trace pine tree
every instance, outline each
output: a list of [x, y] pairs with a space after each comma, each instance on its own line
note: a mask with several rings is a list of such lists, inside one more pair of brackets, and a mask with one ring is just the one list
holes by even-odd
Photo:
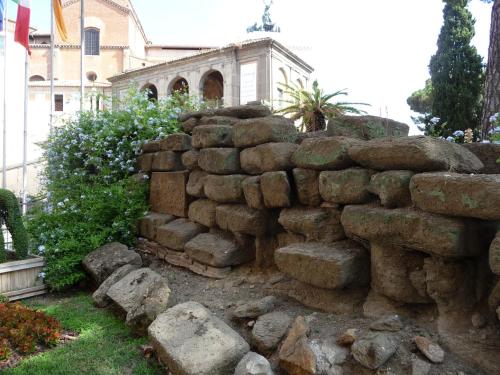
[[464, 130], [468, 128], [477, 129], [480, 123], [481, 107], [481, 96], [484, 79], [482, 59], [478, 54], [475, 47], [470, 44], [474, 34], [474, 27], [475, 21], [466, 7], [469, 0], [444, 0], [445, 4], [443, 13], [444, 21], [438, 40], [438, 49], [436, 53], [431, 59], [429, 66], [432, 84], [432, 115], [440, 119], [435, 126], [436, 133], [445, 137], [450, 135], [456, 130]]

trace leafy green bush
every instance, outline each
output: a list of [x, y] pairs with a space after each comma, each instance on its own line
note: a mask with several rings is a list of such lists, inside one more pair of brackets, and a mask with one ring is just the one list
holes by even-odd
[[147, 183], [130, 176], [137, 172], [136, 158], [145, 142], [162, 138], [168, 134], [178, 132], [178, 115], [185, 110], [197, 109], [199, 104], [184, 94], [175, 94], [170, 98], [153, 102], [148, 100], [147, 93], [131, 90], [124, 100], [115, 102], [112, 109], [96, 112], [84, 112], [66, 122], [62, 127], [55, 129], [44, 146], [46, 162], [44, 180], [47, 196], [47, 207], [31, 212], [28, 218], [28, 230], [32, 238], [33, 250], [46, 257], [47, 265], [46, 270], [42, 275], [50, 288], [58, 290], [74, 285], [85, 277], [80, 263], [89, 252], [110, 241], [118, 241], [132, 246], [136, 238], [136, 222], [147, 211]]
[[[28, 254], [29, 247], [28, 242], [28, 235], [24, 226], [19, 208], [19, 204], [15, 195], [11, 191], [4, 189], [0, 189], [0, 218], [6, 226], [12, 236], [13, 244], [18, 259], [24, 259]], [[0, 262], [6, 261], [5, 245], [3, 235], [3, 233], [0, 233]]]

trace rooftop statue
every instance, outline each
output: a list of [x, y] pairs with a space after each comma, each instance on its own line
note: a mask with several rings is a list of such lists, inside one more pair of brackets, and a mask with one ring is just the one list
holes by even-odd
[[265, 9], [262, 18], [262, 25], [257, 25], [257, 23], [247, 28], [248, 33], [260, 31], [269, 32], [280, 32], [280, 28], [273, 23], [271, 19], [270, 12], [270, 8], [273, 3], [273, 0], [272, 0], [268, 3], [267, 4], [264, 0]]

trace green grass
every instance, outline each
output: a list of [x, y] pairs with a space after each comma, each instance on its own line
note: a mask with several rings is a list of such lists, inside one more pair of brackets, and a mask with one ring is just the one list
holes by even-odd
[[42, 353], [25, 359], [14, 369], [4, 370], [1, 374], [10, 375], [118, 375], [128, 374], [139, 375], [162, 374], [163, 372], [159, 366], [148, 364], [141, 354], [139, 346], [147, 342], [146, 338], [141, 338], [133, 335], [130, 329], [119, 319], [105, 309], [98, 309], [93, 306], [91, 297], [87, 294], [79, 293], [72, 296], [41, 298], [35, 299], [26, 303], [30, 307], [39, 309], [58, 319], [65, 329], [80, 334], [78, 339]]

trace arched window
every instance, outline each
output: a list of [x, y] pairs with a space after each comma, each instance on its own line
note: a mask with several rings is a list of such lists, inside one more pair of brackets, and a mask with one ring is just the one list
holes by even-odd
[[94, 28], [89, 28], [85, 29], [85, 55], [99, 55], [100, 49], [100, 32], [98, 29]]
[[224, 79], [221, 73], [217, 70], [213, 70], [205, 75], [201, 83], [202, 92], [204, 100], [208, 102], [213, 106], [218, 106], [223, 104], [224, 90]]
[[178, 77], [171, 83], [171, 87], [169, 91], [171, 93], [177, 92], [182, 93], [189, 93], [189, 85], [186, 79], [182, 77]]
[[34, 82], [45, 81], [44, 77], [43, 77], [39, 75], [34, 75], [29, 78], [29, 81]]
[[153, 84], [145, 84], [141, 90], [142, 91], [147, 91], [148, 97], [148, 98], [150, 101], [154, 101], [158, 100], [158, 91], [155, 85]]

